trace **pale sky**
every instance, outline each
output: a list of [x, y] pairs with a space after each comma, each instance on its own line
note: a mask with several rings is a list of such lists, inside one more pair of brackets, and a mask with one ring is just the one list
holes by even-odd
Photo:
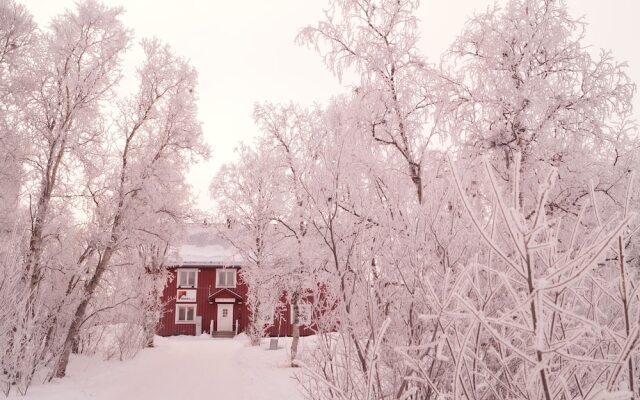
[[[257, 132], [251, 116], [254, 103], [265, 101], [280, 103], [296, 102], [306, 105], [316, 102], [324, 102], [331, 96], [344, 90], [340, 83], [324, 68], [320, 58], [313, 50], [297, 46], [293, 40], [300, 27], [322, 20], [322, 11], [328, 2], [320, 0], [102, 0], [106, 4], [123, 6], [126, 11], [122, 22], [134, 31], [136, 39], [154, 36], [169, 44], [177, 54], [188, 59], [199, 71], [199, 117], [203, 124], [205, 138], [212, 148], [212, 156], [209, 162], [194, 166], [189, 176], [201, 208], [210, 209], [209, 185], [219, 166], [234, 159], [234, 149], [240, 141], [250, 142]], [[572, 16], [584, 16], [589, 24], [585, 44], [611, 50], [617, 61], [629, 61], [629, 73], [634, 81], [640, 83], [640, 22], [640, 0], [566, 0]], [[431, 60], [436, 60], [460, 32], [467, 18], [475, 11], [482, 11], [495, 0], [422, 0], [420, 11], [423, 53]], [[27, 6], [40, 26], [46, 26], [51, 17], [74, 5], [74, 0], [17, 0]], [[126, 68], [132, 73], [139, 55], [131, 50]], [[639, 116], [640, 96], [635, 95], [635, 116]]]

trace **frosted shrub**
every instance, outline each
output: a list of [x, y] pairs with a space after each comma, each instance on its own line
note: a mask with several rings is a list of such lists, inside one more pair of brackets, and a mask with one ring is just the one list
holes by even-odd
[[79, 345], [79, 351], [83, 354], [91, 356], [98, 355], [106, 360], [117, 359], [121, 361], [127, 359], [133, 358], [141, 349], [145, 347], [146, 337], [144, 327], [140, 325], [131, 323], [119, 323], [119, 324], [95, 326], [83, 332], [80, 338]]
[[[471, 206], [461, 180], [452, 164], [459, 195], [485, 249], [466, 265], [457, 279], [455, 293], [449, 296], [442, 315], [423, 315], [423, 321], [429, 326], [436, 320], [442, 327], [437, 347], [423, 358], [406, 357], [430, 392], [457, 399], [461, 397], [554, 399], [559, 398], [595, 398], [603, 393], [632, 393], [637, 375], [632, 364], [640, 348], [640, 307], [624, 289], [630, 280], [621, 254], [614, 245], [635, 223], [633, 214], [627, 212], [599, 223], [596, 229], [584, 230], [585, 204], [573, 222], [547, 217], [548, 196], [554, 184], [555, 170], [551, 171], [540, 190], [534, 210], [520, 209], [517, 189], [506, 197], [496, 181], [490, 163], [484, 162], [491, 192], [487, 197], [491, 205], [483, 217]], [[440, 360], [447, 380], [437, 384], [427, 368], [434, 358]], [[566, 242], [559, 239], [562, 223], [572, 223], [571, 235]], [[518, 182], [519, 162], [515, 163], [514, 181]], [[593, 211], [597, 210], [597, 204], [591, 204]]]

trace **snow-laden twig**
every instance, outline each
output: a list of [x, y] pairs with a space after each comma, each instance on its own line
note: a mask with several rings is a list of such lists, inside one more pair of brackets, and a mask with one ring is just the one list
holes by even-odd
[[449, 154], [448, 159], [459, 195], [465, 207], [465, 208], [477, 230], [483, 238], [496, 254], [498, 254], [504, 262], [508, 265], [518, 274], [522, 277], [524, 277], [523, 273], [520, 269], [499, 247], [484, 230], [475, 216], [469, 204], [461, 184], [455, 165], [452, 160]]

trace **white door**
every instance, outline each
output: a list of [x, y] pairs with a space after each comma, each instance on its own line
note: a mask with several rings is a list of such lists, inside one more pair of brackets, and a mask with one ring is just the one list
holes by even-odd
[[217, 304], [217, 331], [233, 331], [233, 304]]
[[198, 336], [202, 333], [202, 316], [196, 316], [196, 326], [195, 335]]

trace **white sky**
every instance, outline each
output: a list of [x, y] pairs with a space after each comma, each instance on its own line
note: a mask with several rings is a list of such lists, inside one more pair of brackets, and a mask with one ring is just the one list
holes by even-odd
[[[193, 166], [189, 178], [202, 209], [210, 209], [209, 184], [219, 167], [234, 158], [234, 149], [240, 141], [250, 142], [257, 132], [251, 116], [254, 103], [265, 101], [280, 103], [295, 102], [306, 104], [324, 101], [343, 90], [338, 81], [326, 70], [317, 54], [312, 50], [294, 45], [294, 38], [300, 27], [322, 20], [322, 11], [326, 4], [325, 0], [103, 0], [105, 4], [125, 6], [126, 12], [123, 19], [126, 26], [134, 30], [136, 39], [154, 36], [169, 44], [176, 53], [190, 60], [199, 72], [199, 116], [202, 122], [206, 140], [212, 147], [212, 156], [209, 162]], [[572, 16], [584, 16], [589, 24], [585, 43], [598, 48], [610, 49], [617, 60], [630, 62], [629, 72], [634, 81], [640, 83], [640, 23], [640, 0], [567, 0]], [[425, 55], [432, 60], [436, 60], [461, 30], [465, 21], [475, 11], [483, 11], [494, 0], [422, 0], [419, 16], [421, 20], [422, 46]], [[51, 17], [74, 5], [74, 0], [18, 0], [27, 6], [40, 26], [46, 26]], [[132, 72], [138, 57], [132, 50], [127, 67]], [[636, 117], [640, 108], [640, 96], [636, 95], [634, 103]]]

